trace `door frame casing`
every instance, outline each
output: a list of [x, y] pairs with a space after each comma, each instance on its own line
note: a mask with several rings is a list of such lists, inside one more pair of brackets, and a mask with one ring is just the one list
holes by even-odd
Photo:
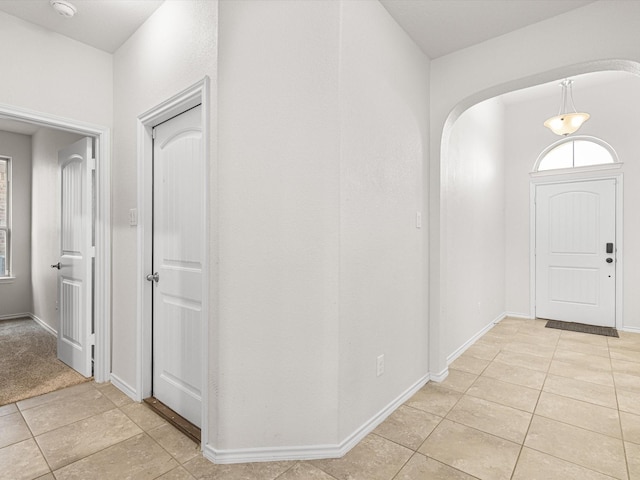
[[587, 169], [583, 171], [558, 173], [552, 172], [542, 174], [532, 174], [530, 182], [530, 249], [530, 318], [536, 318], [536, 256], [535, 252], [536, 244], [536, 206], [535, 202], [537, 186], [542, 185], [578, 183], [587, 181], [610, 180], [615, 180], [616, 191], [615, 195], [616, 205], [615, 203], [616, 224], [615, 229], [616, 239], [615, 318], [615, 328], [624, 329], [623, 302], [623, 286], [624, 250], [623, 225], [624, 221], [623, 190], [623, 173], [614, 171], [622, 167], [622, 162], [611, 165], [610, 170], [606, 172], [600, 169]]
[[209, 327], [209, 247], [209, 157], [210, 132], [209, 119], [209, 77], [204, 77], [202, 80], [140, 115], [137, 119], [138, 152], [137, 157], [138, 181], [138, 197], [137, 201], [138, 215], [138, 233], [137, 272], [138, 276], [137, 313], [137, 375], [136, 400], [140, 401], [152, 395], [152, 284], [146, 280], [146, 274], [151, 273], [153, 234], [152, 222], [153, 204], [153, 146], [152, 131], [153, 127], [202, 103], [202, 121], [204, 168], [204, 212], [203, 239], [204, 253], [203, 269], [202, 328], [202, 408], [201, 443], [202, 449], [208, 442], [208, 367], [209, 347], [208, 343]]
[[93, 309], [95, 321], [94, 342], [94, 379], [98, 384], [110, 380], [111, 364], [111, 204], [111, 133], [110, 128], [85, 122], [3, 104], [0, 104], [0, 117], [8, 119], [91, 137], [95, 140], [94, 156], [96, 160], [96, 190], [95, 253], [95, 264], [94, 287], [95, 293]]

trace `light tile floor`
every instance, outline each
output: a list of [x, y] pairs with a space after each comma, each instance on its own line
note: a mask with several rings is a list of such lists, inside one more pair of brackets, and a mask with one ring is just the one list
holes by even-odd
[[640, 334], [621, 333], [621, 339], [546, 329], [543, 321], [507, 319], [495, 326], [451, 365], [449, 376], [442, 384], [428, 383], [342, 459], [297, 462], [279, 462], [216, 466], [203, 458], [196, 445], [141, 404], [134, 403], [113, 386], [87, 383], [0, 408], [0, 479], [14, 480], [27, 479], [107, 479], [331, 480], [401, 480], [538, 479], [551, 480], [640, 479]]

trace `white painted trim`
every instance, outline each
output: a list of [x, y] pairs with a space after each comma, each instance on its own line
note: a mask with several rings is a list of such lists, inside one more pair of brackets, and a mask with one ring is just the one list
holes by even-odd
[[418, 391], [430, 380], [430, 375], [425, 375], [394, 400], [352, 433], [344, 440], [338, 444], [333, 444], [302, 446], [254, 448], [227, 450], [216, 449], [209, 445], [205, 445], [203, 449], [203, 456], [216, 464], [228, 464], [254, 462], [322, 459], [331, 458], [341, 458], [371, 432], [399, 407]]
[[17, 278], [18, 277], [12, 276], [3, 276], [5, 277], [0, 277], [0, 284], [9, 284], [14, 283]]
[[626, 326], [620, 329], [620, 330], [624, 332], [639, 334], [640, 334], [640, 327], [628, 326]]
[[531, 316], [530, 315], [530, 314], [511, 312], [507, 312], [504, 314], [504, 318], [508, 318], [506, 317], [512, 318], [528, 320], [534, 320], [535, 318]]
[[417, 381], [371, 418], [340, 443], [340, 457], [344, 456], [346, 453], [354, 447], [398, 408], [408, 400], [418, 391], [428, 383], [431, 375], [427, 374]]
[[17, 314], [12, 314], [0, 315], [0, 321], [5, 320], [10, 320], [24, 318], [31, 318], [32, 313], [15, 313]]
[[132, 397], [138, 401], [150, 396], [152, 392], [152, 329], [151, 284], [146, 279], [146, 274], [151, 272], [152, 218], [152, 131], [153, 127], [199, 104], [202, 105], [202, 125], [204, 152], [204, 181], [205, 202], [203, 211], [204, 235], [203, 244], [204, 248], [202, 316], [202, 359], [203, 365], [201, 383], [202, 387], [201, 442], [203, 450], [208, 445], [209, 435], [208, 409], [209, 405], [209, 294], [210, 260], [209, 255], [210, 233], [210, 205], [209, 201], [210, 155], [210, 78], [205, 76], [202, 80], [140, 115], [137, 120], [138, 152], [137, 156], [138, 186], [137, 208], [138, 206], [137, 264], [138, 284], [136, 329], [138, 341], [136, 356], [137, 366], [137, 384]]
[[623, 162], [616, 162], [618, 163], [594, 165], [581, 167], [559, 169], [547, 170], [536, 172], [530, 172], [529, 175], [533, 178], [546, 177], [559, 176], [568, 174], [585, 173], [591, 173], [595, 172], [601, 174], [607, 171], [614, 171], [623, 167]]
[[110, 381], [114, 386], [120, 390], [125, 394], [132, 399], [137, 401], [137, 393], [135, 389], [116, 375], [112, 373], [110, 376]]
[[437, 383], [441, 383], [442, 382], [448, 377], [449, 373], [449, 371], [447, 367], [440, 372], [436, 374], [430, 374], [430, 379]]
[[33, 314], [29, 314], [30, 318], [40, 325], [43, 328], [51, 334], [56, 337], [57, 337], [57, 331], [47, 324], [41, 319], [35, 315]]
[[569, 173], [561, 175], [531, 178], [530, 183], [530, 299], [531, 317], [536, 318], [535, 304], [536, 300], [536, 277], [535, 273], [536, 267], [535, 245], [536, 231], [536, 212], [535, 205], [536, 189], [538, 185], [544, 185], [570, 183], [575, 183], [585, 181], [612, 180], [616, 181], [616, 273], [615, 328], [624, 329], [624, 300], [623, 291], [624, 269], [624, 238], [623, 234], [624, 220], [624, 177], [622, 172], [616, 173], [609, 173], [593, 171], [587, 171]]
[[461, 355], [480, 338], [497, 324], [505, 318], [506, 318], [506, 313], [502, 313], [499, 315], [485, 326], [451, 354], [447, 356], [447, 365], [449, 365], [454, 361]]
[[94, 298], [95, 330], [94, 378], [97, 383], [108, 381], [111, 367], [111, 207], [111, 145], [110, 128], [85, 122], [8, 105], [0, 103], [0, 117], [92, 137], [96, 139], [96, 152], [97, 162], [96, 175], [97, 179], [95, 237], [96, 244]]

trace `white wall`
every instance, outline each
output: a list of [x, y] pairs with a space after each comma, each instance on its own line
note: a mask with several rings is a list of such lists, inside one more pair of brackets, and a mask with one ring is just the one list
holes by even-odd
[[[342, 5], [340, 59], [340, 259], [339, 276], [340, 288], [339, 319], [340, 372], [339, 395], [340, 440], [344, 439], [427, 374], [427, 324], [423, 304], [427, 290], [423, 277], [423, 242], [427, 229], [416, 229], [416, 212], [422, 210], [422, 168], [428, 151], [429, 61], [378, 2], [361, 2], [345, 1]], [[376, 377], [376, 358], [383, 353], [385, 360], [385, 374]]]
[[49, 267], [60, 259], [60, 234], [58, 186], [58, 151], [81, 138], [77, 135], [41, 127], [32, 137], [32, 185], [31, 200], [32, 204], [31, 253], [31, 287], [33, 298], [33, 308], [30, 312], [58, 332], [58, 311], [57, 307], [58, 295], [57, 289], [58, 271]]
[[329, 1], [234, 1], [220, 1], [219, 75], [220, 329], [219, 354], [221, 377], [219, 387], [220, 412], [217, 448], [226, 449], [337, 444], [338, 359], [339, 193], [340, 188], [338, 86], [339, 21], [340, 3]]
[[504, 107], [500, 99], [492, 99], [476, 105], [463, 113], [452, 128], [449, 146], [449, 158], [442, 171], [442, 189], [445, 193], [442, 206], [442, 220], [443, 238], [449, 254], [444, 265], [442, 287], [445, 300], [443, 321], [446, 353], [449, 357], [469, 340], [502, 315], [504, 311], [505, 287], [505, 174], [504, 138], [510, 135], [512, 130], [504, 120]]
[[[634, 266], [640, 262], [640, 220], [634, 206], [640, 204], [640, 165], [639, 161], [640, 143], [637, 134], [640, 129], [640, 111], [632, 106], [640, 104], [640, 77], [629, 74], [620, 74], [620, 79], [611, 83], [595, 86], [585, 86], [577, 76], [574, 88], [574, 97], [578, 110], [590, 113], [591, 117], [576, 134], [583, 135], [593, 135], [611, 144], [624, 164], [622, 171], [624, 175], [624, 292], [624, 327], [640, 328], [640, 299], [634, 292], [640, 291], [640, 274]], [[506, 276], [507, 284], [506, 311], [525, 315], [530, 315], [529, 248], [530, 229], [529, 214], [529, 173], [541, 151], [559, 138], [542, 125], [543, 121], [557, 111], [560, 98], [560, 88], [556, 95], [523, 102], [509, 103], [506, 112], [506, 123], [519, 126], [510, 130], [506, 136], [506, 171], [507, 265]]]
[[447, 146], [452, 124], [463, 110], [480, 101], [514, 90], [581, 73], [609, 68], [634, 69], [640, 73], [640, 30], [636, 21], [640, 17], [640, 3], [612, 0], [595, 2], [571, 12], [530, 26], [434, 60], [431, 65], [431, 141], [429, 196], [430, 228], [430, 307], [430, 359], [432, 372], [446, 368], [447, 341], [443, 332], [446, 300], [438, 287], [443, 278], [443, 265], [447, 264], [450, 251], [442, 240], [441, 219], [441, 201], [448, 193], [440, 185], [441, 167], [449, 161]]
[[105, 126], [111, 126], [113, 104], [112, 89], [112, 55], [4, 13], [0, 11], [0, 64], [10, 66], [10, 74], [0, 75], [0, 103]]
[[[137, 117], [207, 76], [212, 79], [211, 124], [214, 130], [217, 108], [215, 102], [215, 80], [217, 76], [217, 1], [166, 1], [114, 55], [114, 123], [112, 179], [112, 268], [113, 282], [112, 339], [113, 345], [112, 372], [123, 385], [135, 392], [138, 384], [138, 364], [137, 351], [140, 341], [136, 327], [137, 305], [137, 229], [128, 225], [128, 211], [137, 206]], [[215, 172], [216, 134], [212, 132], [211, 157], [212, 171]], [[217, 425], [218, 419], [211, 414], [211, 421]], [[215, 316], [209, 320], [214, 325]], [[215, 189], [217, 179], [211, 185]], [[216, 198], [214, 190], [210, 196]]]
[[11, 157], [11, 209], [12, 237], [11, 241], [12, 275], [16, 279], [11, 281], [4, 280], [0, 285], [0, 317], [24, 313], [30, 313], [32, 309], [31, 280], [31, 258], [30, 254], [31, 236], [31, 136], [0, 131], [0, 155]]
[[[416, 229], [416, 213], [422, 203], [421, 180], [428, 121], [428, 61], [378, 2], [288, 1], [253, 2], [225, 1], [220, 2], [219, 153], [220, 201], [220, 357], [221, 362], [219, 448], [254, 451], [270, 447], [305, 449], [320, 445], [337, 446], [426, 374], [426, 324], [423, 317], [422, 230]], [[385, 354], [386, 373], [376, 378], [376, 356]]]

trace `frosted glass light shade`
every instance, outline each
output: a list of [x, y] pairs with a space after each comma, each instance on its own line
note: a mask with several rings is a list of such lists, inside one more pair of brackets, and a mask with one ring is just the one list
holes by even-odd
[[591, 116], [587, 113], [565, 113], [550, 118], [545, 121], [544, 125], [558, 135], [567, 135], [573, 133], [579, 129]]

